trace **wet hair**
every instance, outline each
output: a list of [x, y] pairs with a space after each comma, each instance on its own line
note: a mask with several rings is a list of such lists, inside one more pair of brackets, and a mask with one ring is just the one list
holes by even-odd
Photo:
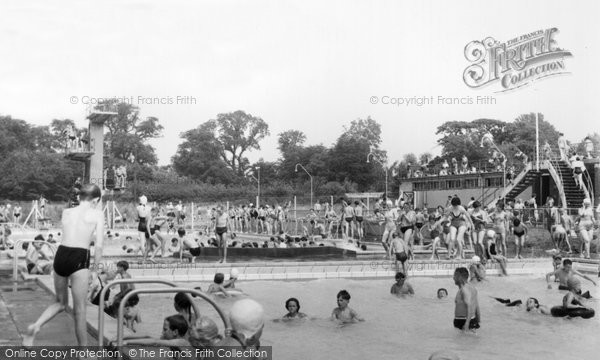
[[406, 275], [405, 274], [401, 272], [397, 272], [395, 276], [396, 281], [397, 280], [401, 279], [405, 279], [406, 277]]
[[132, 307], [136, 306], [139, 302], [139, 297], [137, 294], [133, 294], [128, 300], [126, 304], [126, 306]]
[[521, 223], [521, 221], [517, 218], [516, 217], [513, 221], [513, 224], [515, 227], [520, 225]]
[[224, 274], [222, 273], [216, 273], [214, 276], [214, 283], [218, 284], [222, 284], [224, 281]]
[[122, 260], [117, 263], [117, 267], [122, 267], [126, 272], [129, 268], [129, 263], [127, 261], [123, 260]]
[[177, 292], [174, 298], [174, 305], [177, 311], [179, 309], [184, 310], [191, 311], [191, 309], [192, 305], [190, 300], [186, 295], [184, 292]]
[[352, 298], [351, 297], [348, 291], [344, 290], [340, 290], [342, 291], [339, 291], [336, 298], [341, 298], [348, 301]]
[[[540, 306], [539, 301], [535, 298], [531, 297], [527, 299], [527, 302], [530, 298], [531, 299], [534, 301], [535, 307], [535, 308], [539, 308]], [[527, 309], [527, 311], [530, 311], [530, 309]]]
[[568, 265], [572, 265], [572, 261], [569, 259], [565, 259], [563, 260], [563, 264], [564, 266]]
[[367, 250], [367, 246], [364, 244], [362, 244], [361, 247], [362, 250], [366, 251]]
[[179, 228], [177, 231], [178, 235], [181, 236], [185, 236], [186, 232], [184, 228]]
[[38, 240], [45, 241], [45, 240], [43, 236], [44, 235], [38, 234], [34, 239], [34, 240]]
[[455, 269], [455, 274], [457, 274], [463, 279], [466, 281], [469, 277], [469, 273], [467, 268], [465, 267], [459, 267]]
[[171, 243], [176, 242], [178, 242], [178, 239], [176, 238], [172, 238]]
[[102, 195], [100, 188], [96, 185], [92, 184], [86, 184], [81, 187], [81, 189], [79, 192], [79, 197], [80, 201], [90, 201], [97, 198], [100, 199]]
[[442, 291], [445, 292], [445, 293], [447, 297], [448, 293], [447, 289], [443, 288], [439, 288], [437, 291], [437, 295], [438, 294]]
[[186, 320], [182, 315], [178, 314], [177, 315], [173, 315], [166, 318], [165, 317], [165, 321], [169, 324], [169, 329], [173, 331], [174, 330], [176, 330], [179, 335], [183, 337], [187, 333], [188, 329], [188, 324]]
[[355, 201], [354, 203], [355, 205], [359, 205], [359, 201]]
[[482, 204], [478, 201], [474, 201], [472, 205], [474, 209], [475, 208], [479, 208], [481, 205]]
[[286, 300], [285, 304], [285, 308], [288, 309], [290, 301], [291, 302], [295, 302], [297, 306], [297, 311], [301, 310], [300, 309], [300, 305], [298, 299], [292, 297], [287, 300]]
[[496, 205], [496, 207], [501, 208], [499, 209], [504, 210], [505, 208], [505, 206], [503, 202], [499, 201], [498, 201]]
[[461, 205], [461, 201], [460, 198], [456, 197], [453, 197], [451, 200], [451, 205], [453, 206], [457, 206]]

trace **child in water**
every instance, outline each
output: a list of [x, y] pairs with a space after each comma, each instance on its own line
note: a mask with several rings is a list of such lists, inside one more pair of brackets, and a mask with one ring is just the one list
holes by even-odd
[[294, 298], [290, 298], [285, 302], [285, 306], [288, 311], [288, 313], [282, 317], [285, 320], [302, 319], [307, 317], [306, 313], [299, 312], [300, 308], [300, 305], [298, 299]]
[[225, 297], [229, 297], [230, 295], [223, 285], [224, 281], [224, 274], [222, 273], [216, 273], [214, 277], [214, 282], [209, 287], [207, 291], [207, 293], [212, 294], [222, 293]]
[[338, 307], [334, 308], [331, 316], [332, 320], [337, 320], [343, 323], [349, 323], [357, 321], [365, 321], [357, 312], [348, 306], [349, 302], [351, 298], [350, 294], [345, 290], [341, 290], [337, 295], [337, 301]]

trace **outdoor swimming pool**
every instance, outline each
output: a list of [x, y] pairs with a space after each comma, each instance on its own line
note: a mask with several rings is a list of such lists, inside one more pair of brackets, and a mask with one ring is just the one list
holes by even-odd
[[[579, 318], [557, 318], [528, 313], [522, 308], [508, 308], [494, 300], [490, 296], [524, 300], [530, 296], [537, 297], [541, 304], [552, 306], [560, 304], [564, 292], [554, 289], [548, 290], [544, 279], [540, 277], [513, 276], [508, 278], [490, 277], [489, 281], [477, 285], [482, 318], [481, 327], [476, 334], [463, 335], [452, 326], [456, 287], [451, 278], [436, 278], [420, 277], [410, 279], [417, 296], [410, 298], [396, 298], [388, 293], [393, 280], [352, 280], [344, 279], [304, 281], [240, 281], [237, 285], [264, 306], [267, 320], [261, 341], [264, 346], [273, 346], [273, 359], [295, 360], [306, 359], [427, 359], [432, 352], [445, 349], [455, 352], [464, 359], [595, 359], [600, 351], [600, 343], [596, 340], [600, 324], [597, 317], [587, 320]], [[174, 313], [172, 302], [173, 295], [140, 295], [139, 308], [144, 318], [139, 329], [159, 337], [163, 318]], [[349, 305], [365, 318], [367, 322], [341, 327], [328, 319], [336, 304], [336, 293], [342, 289], [348, 290], [352, 297]], [[272, 322], [285, 314], [284, 301], [291, 296], [301, 301], [301, 310], [315, 319], [296, 323]], [[218, 320], [216, 312], [207, 304], [198, 299], [202, 313]], [[435, 294], [440, 286], [449, 290], [449, 298], [437, 301]], [[583, 279], [584, 285], [596, 299], [600, 297], [600, 291]], [[237, 298], [216, 300], [227, 310]], [[179, 283], [186, 287], [202, 286], [205, 290], [209, 283]], [[588, 305], [599, 311], [598, 301], [591, 301]], [[139, 289], [153, 285], [138, 285]]]

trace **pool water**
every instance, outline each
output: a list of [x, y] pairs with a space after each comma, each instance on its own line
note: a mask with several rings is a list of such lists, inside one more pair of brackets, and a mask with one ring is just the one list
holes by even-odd
[[[273, 359], [425, 359], [436, 350], [451, 350], [463, 359], [596, 359], [600, 350], [600, 343], [597, 338], [600, 323], [597, 317], [587, 320], [579, 318], [558, 318], [527, 313], [523, 307], [508, 308], [494, 300], [490, 296], [524, 300], [530, 296], [537, 297], [540, 303], [550, 307], [560, 304], [565, 292], [547, 288], [543, 277], [514, 276], [506, 278], [492, 277], [486, 282], [477, 285], [482, 318], [481, 327], [476, 334], [464, 334], [453, 328], [454, 299], [457, 289], [451, 278], [414, 278], [409, 280], [415, 289], [417, 295], [407, 298], [397, 298], [389, 294], [393, 280], [349, 280], [345, 279], [302, 281], [264, 281], [240, 282], [236, 285], [264, 306], [267, 319], [261, 341], [264, 346], [273, 346]], [[143, 317], [139, 330], [159, 337], [163, 318], [174, 313], [171, 294], [141, 295], [139, 307]], [[328, 319], [336, 303], [336, 293], [342, 289], [348, 290], [352, 297], [350, 304], [366, 321], [341, 327]], [[289, 296], [300, 299], [301, 310], [314, 319], [295, 323], [273, 322], [287, 312], [283, 305]], [[216, 312], [206, 303], [198, 300], [202, 314], [218, 319]], [[441, 286], [449, 290], [449, 298], [442, 300], [435, 298], [436, 292]], [[237, 298], [216, 299], [227, 310]], [[600, 298], [600, 291], [584, 280], [594, 299]], [[208, 283], [182, 283], [181, 286], [208, 288]], [[587, 303], [598, 312], [600, 308], [597, 301]]]

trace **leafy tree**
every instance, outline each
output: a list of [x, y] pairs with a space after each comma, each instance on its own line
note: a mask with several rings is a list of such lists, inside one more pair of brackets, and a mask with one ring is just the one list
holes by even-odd
[[303, 145], [306, 139], [306, 135], [302, 132], [298, 130], [288, 130], [284, 132], [279, 134], [278, 144], [278, 148], [285, 158], [285, 154], [295, 150]]
[[176, 153], [172, 158], [173, 167], [178, 174], [183, 176], [187, 176], [193, 179], [209, 183], [216, 183], [231, 184], [236, 176], [223, 160], [221, 156], [222, 150], [215, 137], [215, 133], [216, 123], [210, 121], [202, 124], [195, 129], [189, 130], [180, 135], [183, 140], [179, 145]]
[[260, 150], [259, 142], [269, 134], [268, 124], [262, 119], [239, 110], [234, 112], [228, 113], [218, 114], [216, 119], [208, 121], [214, 123], [214, 128], [216, 132], [215, 137], [217, 142], [220, 146], [220, 155], [223, 160], [234, 173], [241, 177], [249, 164], [248, 160], [244, 155], [247, 151], [256, 150]]

